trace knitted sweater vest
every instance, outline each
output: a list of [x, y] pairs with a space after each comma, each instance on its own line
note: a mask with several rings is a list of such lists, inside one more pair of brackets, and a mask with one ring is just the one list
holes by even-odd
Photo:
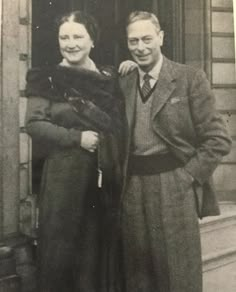
[[143, 103], [140, 94], [139, 90], [137, 90], [136, 105], [135, 121], [134, 126], [133, 138], [132, 149], [132, 153], [136, 155], [151, 155], [160, 153], [164, 153], [168, 151], [166, 143], [154, 132], [152, 125], [151, 114], [151, 110], [153, 98], [153, 92], [145, 103]]

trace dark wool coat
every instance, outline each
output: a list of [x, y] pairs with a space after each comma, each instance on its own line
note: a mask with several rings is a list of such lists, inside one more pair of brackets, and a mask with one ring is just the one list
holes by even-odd
[[[153, 130], [157, 136], [165, 141], [169, 151], [182, 162], [184, 166], [171, 171], [155, 175], [145, 176], [132, 175], [126, 177], [121, 201], [121, 221], [124, 279], [125, 291], [130, 292], [154, 292], [158, 291], [169, 292], [202, 292], [201, 252], [198, 217], [220, 214], [213, 186], [211, 176], [223, 156], [229, 152], [231, 143], [224, 124], [220, 116], [216, 111], [214, 97], [204, 73], [188, 66], [176, 63], [164, 58], [158, 81], [153, 93], [151, 116]], [[126, 114], [128, 121], [128, 129], [126, 134], [125, 171], [127, 166], [130, 153], [135, 117], [138, 77], [138, 72], [134, 71], [120, 80], [120, 84], [125, 96]]]
[[[121, 184], [120, 166], [121, 162], [120, 156], [123, 127], [122, 117], [123, 103], [117, 83], [117, 76], [112, 68], [103, 68], [100, 73], [84, 70], [77, 70], [58, 66], [51, 68], [37, 68], [29, 71], [27, 77], [27, 94], [29, 98], [26, 120], [26, 129], [36, 143], [47, 149], [47, 155], [45, 160], [40, 193], [39, 276], [39, 282], [40, 291], [55, 292], [79, 291], [84, 292], [113, 291], [115, 284], [114, 276], [116, 272], [113, 259], [115, 245], [116, 225], [116, 214]], [[99, 132], [100, 138], [99, 153], [91, 153], [80, 147], [81, 131], [92, 130]], [[102, 169], [103, 173], [102, 188], [98, 188], [98, 168]], [[68, 97], [72, 97], [74, 104], [68, 102]], [[102, 123], [104, 116], [106, 123]]]

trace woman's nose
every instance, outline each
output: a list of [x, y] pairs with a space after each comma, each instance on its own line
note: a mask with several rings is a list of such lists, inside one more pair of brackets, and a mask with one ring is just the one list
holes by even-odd
[[73, 48], [76, 47], [76, 41], [73, 39], [69, 39], [67, 43], [67, 47], [69, 48]]

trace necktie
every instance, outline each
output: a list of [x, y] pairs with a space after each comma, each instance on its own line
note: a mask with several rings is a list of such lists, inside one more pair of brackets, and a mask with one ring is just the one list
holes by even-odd
[[144, 81], [143, 85], [141, 89], [142, 94], [142, 98], [144, 102], [148, 99], [150, 91], [151, 91], [151, 87], [150, 82], [151, 77], [150, 75], [146, 73], [143, 78]]

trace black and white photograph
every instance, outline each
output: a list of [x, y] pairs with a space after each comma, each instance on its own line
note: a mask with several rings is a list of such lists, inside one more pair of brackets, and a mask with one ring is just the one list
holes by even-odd
[[236, 37], [236, 0], [0, 0], [0, 204], [0, 292], [236, 292]]

